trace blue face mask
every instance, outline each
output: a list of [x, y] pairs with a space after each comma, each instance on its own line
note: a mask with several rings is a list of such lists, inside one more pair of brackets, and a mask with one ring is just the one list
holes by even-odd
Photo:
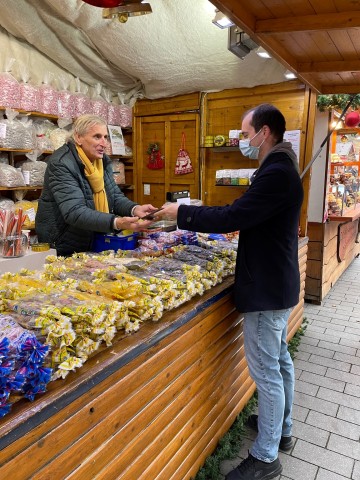
[[250, 139], [240, 140], [239, 143], [239, 147], [242, 154], [247, 157], [254, 160], [257, 160], [259, 155], [260, 148], [264, 142], [265, 138], [259, 147], [258, 147], [250, 145], [250, 142], [262, 131], [260, 130]]

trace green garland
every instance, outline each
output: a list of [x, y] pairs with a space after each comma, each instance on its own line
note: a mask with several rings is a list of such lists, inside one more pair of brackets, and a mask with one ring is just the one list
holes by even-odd
[[[228, 431], [219, 442], [217, 447], [213, 454], [207, 458], [203, 466], [196, 475], [195, 480], [218, 480], [224, 477], [220, 472], [221, 461], [236, 458], [240, 450], [243, 435], [245, 430], [244, 428], [249, 417], [254, 411], [257, 405], [257, 392], [256, 392], [241, 412], [237, 417], [235, 421]], [[290, 355], [294, 360], [295, 354], [298, 350], [301, 338], [304, 334], [308, 323], [305, 317], [302, 324], [291, 340], [289, 341], [288, 348]]]
[[[346, 106], [351, 99], [352, 95], [348, 94], [332, 94], [330, 95], [319, 95], [317, 99], [317, 105], [318, 109], [322, 112], [326, 110], [338, 110], [342, 111]], [[360, 106], [360, 94], [358, 94], [353, 98], [351, 106], [353, 110], [357, 110]]]

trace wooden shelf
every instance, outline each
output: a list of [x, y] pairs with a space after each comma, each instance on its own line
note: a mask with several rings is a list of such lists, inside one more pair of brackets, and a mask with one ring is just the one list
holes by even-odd
[[0, 148], [0, 151], [10, 152], [27, 153], [34, 151], [31, 149], [16, 149], [4, 148]]
[[240, 152], [239, 147], [237, 146], [224, 146], [222, 147], [202, 147], [202, 148], [210, 150], [216, 153], [225, 152]]
[[360, 164], [360, 162], [358, 161], [347, 161], [345, 162], [331, 162], [331, 166], [354, 166], [352, 165], [359, 166]]
[[341, 222], [345, 222], [354, 221], [360, 218], [360, 205], [357, 205], [354, 209], [350, 209], [346, 211], [341, 215], [337, 216], [338, 215], [329, 215], [328, 218], [331, 221]]
[[222, 184], [224, 185], [219, 184], [215, 184], [216, 187], [236, 187], [245, 188], [249, 188], [250, 186], [249, 184], [245, 185], [241, 185], [239, 184], [235, 185], [231, 184]]
[[33, 190], [42, 190], [43, 186], [28, 186], [10, 187], [0, 186], [0, 191], [11, 191], [22, 190], [26, 191]]

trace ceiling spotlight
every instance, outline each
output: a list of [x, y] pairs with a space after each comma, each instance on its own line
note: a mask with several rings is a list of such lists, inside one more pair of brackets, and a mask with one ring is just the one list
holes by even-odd
[[298, 77], [292, 72], [293, 71], [288, 70], [286, 70], [284, 74], [284, 76], [288, 79], [294, 79]]
[[112, 8], [104, 8], [101, 16], [105, 19], [112, 19], [117, 18], [121, 23], [125, 23], [129, 17], [133, 16], [137, 16], [151, 13], [152, 11], [151, 7], [149, 3], [143, 3], [138, 0], [125, 0], [120, 3], [122, 4]]
[[267, 58], [268, 59], [273, 57], [261, 46], [259, 46], [256, 50], [256, 54], [259, 56], [263, 58]]
[[221, 12], [217, 9], [216, 9], [214, 18], [212, 21], [212, 23], [222, 29], [228, 28], [234, 25], [234, 23], [227, 17]]
[[235, 26], [231, 26], [229, 29], [228, 38], [228, 50], [235, 54], [237, 56], [242, 59], [249, 54], [251, 50], [254, 50], [258, 48], [258, 44], [257, 44], [251, 39], [249, 35], [242, 31], [239, 27]]

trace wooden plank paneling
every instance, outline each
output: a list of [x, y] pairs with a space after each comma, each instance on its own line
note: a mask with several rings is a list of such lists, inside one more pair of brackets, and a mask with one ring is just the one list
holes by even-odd
[[137, 101], [134, 106], [134, 116], [136, 117], [140, 116], [159, 115], [165, 114], [199, 110], [200, 106], [200, 92], [196, 92], [187, 95], [183, 95], [155, 100], [143, 99]]
[[[310, 97], [306, 93], [304, 85], [296, 81], [251, 88], [233, 89], [207, 94], [204, 99], [205, 109], [204, 107], [205, 118], [202, 136], [223, 134], [228, 135], [230, 129], [241, 129], [242, 117], [247, 110], [261, 103], [271, 103], [280, 109], [285, 116], [288, 130], [300, 130], [300, 157], [299, 162], [300, 166], [305, 165], [306, 137], [309, 110], [308, 105]], [[203, 159], [201, 180], [203, 193], [203, 202], [207, 205], [224, 205], [230, 203], [243, 194], [244, 190], [242, 187], [221, 187], [215, 185], [216, 170], [246, 168], [257, 169], [258, 161], [253, 161], [243, 156], [239, 150], [234, 152], [219, 152], [209, 148], [203, 148]], [[304, 203], [304, 219], [307, 209], [307, 199]], [[304, 221], [303, 236], [307, 228]]]

